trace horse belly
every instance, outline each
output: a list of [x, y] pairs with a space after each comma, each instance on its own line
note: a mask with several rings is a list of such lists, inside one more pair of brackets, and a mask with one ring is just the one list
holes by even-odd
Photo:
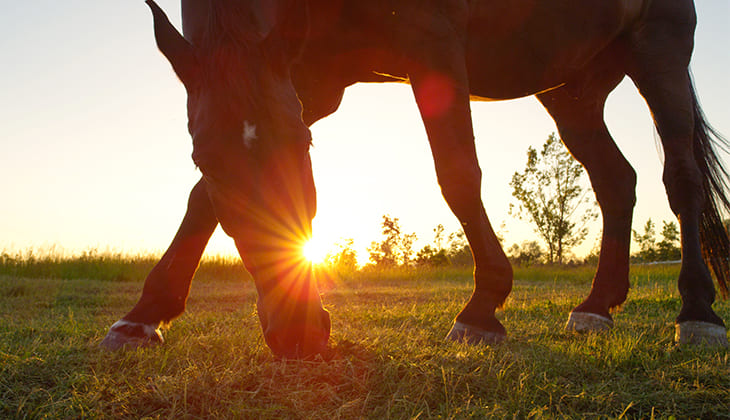
[[569, 77], [570, 71], [546, 72], [542, 63], [525, 57], [517, 57], [497, 54], [481, 54], [468, 62], [470, 89], [472, 100], [505, 100], [529, 96], [561, 86]]
[[514, 0], [507, 2], [496, 0], [476, 0], [471, 3], [469, 35], [467, 46], [467, 62], [472, 93], [476, 97], [492, 99], [508, 99], [536, 94], [562, 85], [594, 59], [600, 53], [613, 44], [638, 16], [622, 1], [554, 0]]

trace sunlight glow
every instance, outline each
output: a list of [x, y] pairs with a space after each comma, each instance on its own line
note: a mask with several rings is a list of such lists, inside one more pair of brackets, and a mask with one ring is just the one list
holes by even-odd
[[309, 261], [314, 264], [318, 264], [323, 263], [328, 253], [328, 249], [326, 244], [313, 238], [304, 244], [302, 248], [302, 253], [305, 258]]

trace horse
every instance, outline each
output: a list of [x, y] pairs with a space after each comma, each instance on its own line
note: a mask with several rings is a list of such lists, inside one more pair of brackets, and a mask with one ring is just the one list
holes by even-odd
[[462, 226], [474, 259], [474, 289], [445, 338], [472, 344], [501, 342], [507, 331], [495, 315], [511, 291], [514, 274], [486, 215], [481, 198], [481, 171], [476, 157], [470, 109], [470, 100], [502, 100], [535, 95], [556, 123], [562, 141], [587, 171], [602, 213], [603, 227], [599, 262], [588, 296], [568, 314], [567, 330], [598, 331], [613, 328], [612, 312], [626, 300], [629, 288], [629, 246], [637, 176], [610, 136], [602, 116], [607, 95], [628, 75], [650, 107], [665, 155], [663, 180], [671, 209], [678, 216], [681, 232], [682, 263], [678, 283], [682, 306], [675, 322], [677, 343], [727, 346], [726, 326], [711, 306], [717, 296], [710, 267], [724, 296], [728, 291], [730, 243], [719, 214], [730, 206], [726, 191], [727, 174], [716, 151], [728, 143], [705, 122], [688, 68], [693, 48], [696, 17], [693, 0], [516, 0], [505, 2], [486, 0], [182, 0], [182, 35], [152, 0], [146, 0], [153, 14], [156, 43], [187, 90], [189, 130], [193, 141], [192, 159], [203, 175], [191, 191], [186, 214], [168, 250], [146, 278], [141, 297], [132, 310], [112, 326], [101, 344], [109, 349], [162, 343], [160, 327], [183, 313], [192, 278], [210, 236], [218, 224], [232, 237], [258, 292], [257, 309], [265, 341], [275, 355], [282, 357], [310, 357], [327, 350], [331, 322], [300, 249], [310, 234], [317, 201], [308, 151], [312, 140], [308, 126], [336, 111], [346, 87], [358, 82], [409, 82], [424, 124], [443, 196]]

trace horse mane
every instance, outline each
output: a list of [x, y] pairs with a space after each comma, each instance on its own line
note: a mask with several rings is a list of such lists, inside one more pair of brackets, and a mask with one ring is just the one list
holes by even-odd
[[210, 6], [207, 24], [201, 40], [201, 45], [205, 47], [210, 47], [223, 44], [228, 43], [235, 47], [248, 50], [248, 46], [260, 41], [261, 36], [256, 30], [257, 24], [256, 17], [251, 7], [243, 7], [249, 2], [223, 0], [209, 2]]
[[235, 113], [257, 105], [261, 97], [256, 81], [256, 77], [246, 77], [265, 68], [264, 64], [269, 58], [270, 50], [261, 45], [261, 37], [256, 30], [256, 19], [250, 7], [245, 7], [247, 2], [222, 0], [209, 2], [210, 6], [208, 19], [198, 45], [199, 52], [204, 58], [201, 62], [201, 76], [204, 84], [208, 86], [217, 86], [227, 94], [229, 112]]
[[[253, 54], [269, 59], [276, 59], [291, 61], [298, 58], [309, 35], [309, 0], [278, 0], [264, 1], [254, 4], [250, 1], [220, 0], [210, 0], [209, 7], [208, 20], [201, 37], [200, 46], [210, 51], [222, 48], [228, 48], [242, 53], [247, 56]], [[270, 28], [261, 28], [267, 25], [259, 20], [268, 18], [275, 20]]]

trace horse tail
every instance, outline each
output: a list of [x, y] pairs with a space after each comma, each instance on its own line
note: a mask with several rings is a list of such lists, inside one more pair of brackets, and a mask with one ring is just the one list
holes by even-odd
[[718, 155], [718, 148], [727, 152], [730, 148], [728, 141], [707, 122], [698, 100], [694, 85], [691, 81], [694, 118], [693, 148], [695, 160], [701, 173], [703, 193], [705, 198], [705, 206], [700, 218], [700, 238], [704, 259], [711, 268], [718, 283], [723, 298], [728, 298], [728, 284], [730, 280], [730, 240], [721, 215], [721, 210], [730, 211], [730, 200], [727, 195], [728, 189], [728, 173]]

